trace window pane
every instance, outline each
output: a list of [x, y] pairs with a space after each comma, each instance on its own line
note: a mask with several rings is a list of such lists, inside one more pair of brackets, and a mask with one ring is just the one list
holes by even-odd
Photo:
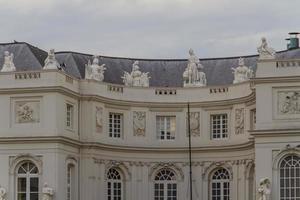
[[26, 192], [26, 178], [18, 178], [18, 192]]
[[30, 178], [30, 192], [38, 192], [38, 178]]
[[26, 200], [26, 193], [18, 193], [18, 198], [17, 196], [18, 200]]
[[38, 200], [38, 193], [31, 193], [30, 196], [30, 200]]

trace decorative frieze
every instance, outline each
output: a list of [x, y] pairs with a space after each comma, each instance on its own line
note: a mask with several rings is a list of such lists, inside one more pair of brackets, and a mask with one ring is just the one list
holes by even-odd
[[291, 114], [300, 114], [300, 91], [279, 91], [278, 94], [277, 99], [278, 97], [278, 106], [277, 111], [278, 109], [278, 114], [284, 115]]
[[133, 111], [133, 132], [134, 136], [145, 136], [146, 130], [146, 112], [142, 111]]
[[[190, 126], [191, 136], [200, 136], [200, 112], [190, 112]], [[187, 122], [187, 130], [188, 128], [188, 119], [186, 120]], [[188, 118], [188, 113], [187, 116]], [[188, 130], [187, 133], [188, 135]]]
[[39, 123], [40, 121], [40, 101], [15, 101], [15, 123]]
[[96, 107], [95, 117], [96, 121], [95, 120], [96, 126], [96, 132], [101, 133], [102, 133], [103, 129], [103, 108], [101, 107]]
[[240, 109], [235, 109], [235, 134], [243, 134], [244, 132], [244, 108], [238, 108]]

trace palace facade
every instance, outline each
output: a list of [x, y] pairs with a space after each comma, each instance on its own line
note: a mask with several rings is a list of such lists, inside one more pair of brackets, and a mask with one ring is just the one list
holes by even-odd
[[189, 199], [189, 158], [188, 115], [187, 104], [190, 104], [190, 126], [191, 132], [193, 200], [253, 200], [257, 198], [270, 197], [274, 200], [300, 200], [300, 48], [295, 48], [275, 53], [264, 38], [258, 49], [258, 55], [226, 58], [199, 59], [191, 49], [188, 59], [167, 60], [159, 59], [138, 59], [94, 56], [72, 52], [46, 52], [27, 43], [9, 43], [0, 45], [0, 121], [0, 199], [13, 200], [36, 200], [40, 199], [69, 200], [182, 200]]

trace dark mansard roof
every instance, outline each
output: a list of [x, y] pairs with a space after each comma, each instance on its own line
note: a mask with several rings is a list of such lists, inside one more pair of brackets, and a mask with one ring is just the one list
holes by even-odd
[[[125, 71], [131, 72], [133, 61], [138, 60], [141, 72], [149, 72], [150, 78], [150, 86], [157, 87], [182, 87], [183, 83], [182, 76], [183, 72], [187, 65], [187, 59], [145, 59], [123, 58], [102, 56], [100, 62], [102, 64], [106, 64], [105, 78], [104, 82], [119, 84], [123, 84], [121, 77]], [[36, 70], [40, 70], [43, 66], [47, 56], [47, 52], [24, 42], [16, 42], [14, 43], [10, 43], [0, 44], [0, 68], [2, 67], [4, 56], [4, 51], [8, 51], [14, 54], [14, 61], [17, 71]], [[200, 59], [207, 77], [207, 85], [224, 85], [231, 84], [233, 81], [232, 67], [237, 67], [239, 57], [229, 57], [227, 58], [218, 58]], [[73, 52], [57, 52], [56, 57], [59, 63], [65, 65], [64, 69], [66, 73], [77, 78], [83, 79], [85, 74], [85, 64], [92, 59], [92, 55]], [[300, 48], [292, 50], [289, 50], [278, 52], [277, 57], [287, 59], [300, 58]], [[244, 56], [246, 66], [250, 66], [255, 70], [256, 69], [257, 55], [252, 55], [250, 56]]]

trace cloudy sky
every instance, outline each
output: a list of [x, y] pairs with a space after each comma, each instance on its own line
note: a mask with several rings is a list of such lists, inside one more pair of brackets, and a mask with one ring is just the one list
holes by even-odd
[[267, 36], [270, 45], [277, 50], [282, 50], [286, 48], [286, 43], [285, 39], [290, 31], [300, 31], [300, 17], [299, 12], [300, 0], [0, 0], [0, 42], [4, 43], [14, 41], [25, 41], [46, 50], [54, 48], [58, 51], [71, 50], [85, 53], [118, 56], [142, 58], [186, 58], [188, 49], [192, 47], [200, 58], [209, 57], [218, 57], [254, 54], [262, 36]]

